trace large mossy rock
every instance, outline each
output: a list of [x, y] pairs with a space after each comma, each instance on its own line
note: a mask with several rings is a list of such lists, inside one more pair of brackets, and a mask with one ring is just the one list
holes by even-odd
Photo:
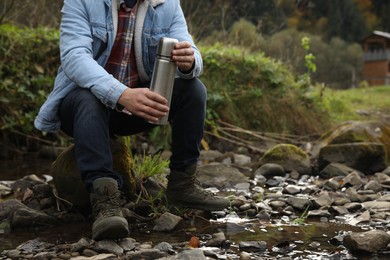
[[294, 170], [298, 172], [302, 175], [311, 175], [311, 168], [309, 155], [304, 151], [298, 147], [294, 145], [290, 144], [279, 144], [270, 149], [261, 157], [259, 163], [259, 167], [267, 163], [272, 163], [277, 164], [282, 166], [286, 172], [290, 172], [294, 171]]
[[362, 143], [366, 142], [371, 143], [382, 143], [386, 152], [387, 162], [390, 158], [390, 125], [385, 122], [371, 121], [349, 121], [339, 125], [333, 130], [329, 131], [325, 134], [318, 140], [313, 148], [312, 153], [313, 158], [317, 158], [322, 148], [329, 145], [345, 144], [350, 143]]
[[379, 143], [360, 142], [358, 143], [332, 144], [321, 148], [318, 158], [318, 164], [319, 170], [321, 170], [331, 163], [341, 163], [354, 169], [358, 170], [367, 175], [382, 171], [387, 167], [387, 161], [385, 148], [383, 144]]
[[[50, 170], [53, 177], [55, 186], [59, 196], [72, 204], [74, 208], [84, 213], [89, 213], [91, 209], [89, 198], [89, 194], [84, 184], [81, 179], [79, 171], [77, 167], [74, 155], [74, 145], [71, 145], [59, 155], [52, 165]], [[128, 151], [128, 148], [123, 139], [111, 140], [111, 148], [113, 159], [113, 169], [120, 174], [124, 180], [124, 185], [123, 189], [126, 197], [130, 196], [135, 189], [135, 181], [132, 175], [130, 165], [131, 157]]]

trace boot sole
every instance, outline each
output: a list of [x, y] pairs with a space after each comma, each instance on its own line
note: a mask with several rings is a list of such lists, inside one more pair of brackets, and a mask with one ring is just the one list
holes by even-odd
[[94, 240], [111, 239], [116, 239], [128, 237], [129, 233], [128, 225], [127, 220], [121, 217], [113, 216], [115, 217], [110, 217], [105, 219], [97, 224], [94, 223], [92, 229], [92, 239]]

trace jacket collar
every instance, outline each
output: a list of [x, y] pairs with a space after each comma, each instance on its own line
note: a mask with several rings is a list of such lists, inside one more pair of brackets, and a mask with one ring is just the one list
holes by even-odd
[[[144, 1], [149, 2], [149, 4], [153, 7], [155, 7], [165, 2], [167, 0], [137, 0], [140, 1]], [[120, 0], [111, 0], [114, 2], [115, 6], [119, 7], [120, 5]], [[110, 0], [105, 0], [108, 6], [110, 4]]]

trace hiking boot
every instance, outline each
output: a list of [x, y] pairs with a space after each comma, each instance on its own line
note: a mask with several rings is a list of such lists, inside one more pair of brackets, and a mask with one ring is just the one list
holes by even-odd
[[95, 220], [92, 226], [92, 237], [94, 240], [123, 238], [128, 236], [129, 232], [127, 220], [123, 216], [121, 209], [120, 202], [121, 193], [118, 189], [118, 185], [116, 180], [111, 178], [98, 178], [93, 183], [93, 189], [94, 193], [89, 194]]
[[168, 201], [175, 205], [180, 206], [204, 210], [208, 211], [212, 211], [221, 210], [225, 208], [229, 205], [229, 201], [225, 198], [219, 196], [215, 196], [212, 192], [204, 190], [199, 184], [196, 178], [196, 165], [192, 165], [187, 167], [184, 172], [178, 171], [172, 171], [168, 177], [168, 184], [166, 194]]

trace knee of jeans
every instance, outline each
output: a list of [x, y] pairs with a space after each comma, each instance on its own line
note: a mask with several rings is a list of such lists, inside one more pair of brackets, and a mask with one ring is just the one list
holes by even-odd
[[78, 108], [81, 108], [84, 112], [89, 114], [90, 115], [97, 113], [105, 112], [106, 111], [105, 107], [101, 101], [88, 89], [82, 89], [76, 93], [74, 94], [77, 95], [77, 101], [76, 103]]
[[191, 99], [192, 100], [196, 101], [202, 104], [205, 103], [206, 103], [207, 97], [207, 93], [205, 85], [198, 79], [197, 78], [193, 78], [195, 79], [188, 80], [186, 88], [188, 90], [188, 94]]

